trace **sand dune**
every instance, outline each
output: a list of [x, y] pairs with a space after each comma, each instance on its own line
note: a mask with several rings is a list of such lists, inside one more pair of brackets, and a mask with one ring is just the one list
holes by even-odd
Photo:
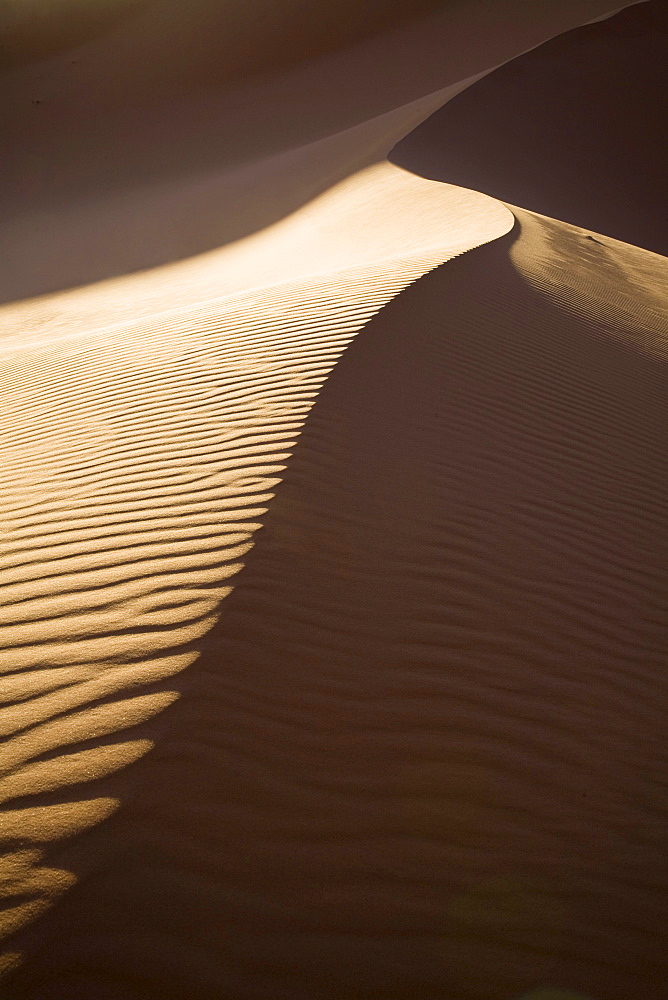
[[[74, 301], [80, 313], [51, 321], [40, 302], [18, 311], [34, 319], [36, 334], [27, 325], [3, 343], [4, 443], [2, 594], [4, 610], [1, 627], [5, 743], [0, 793], [10, 806], [3, 816], [3, 841], [31, 845], [9, 856], [8, 908], [3, 920], [10, 934], [36, 917], [81, 875], [81, 858], [41, 868], [41, 845], [79, 834], [113, 814], [128, 793], [124, 786], [102, 792], [100, 780], [142, 757], [158, 740], [150, 721], [184, 693], [178, 676], [198, 658], [198, 641], [212, 628], [261, 523], [300, 428], [318, 390], [353, 335], [400, 289], [443, 261], [511, 229], [514, 216], [487, 196], [418, 179], [388, 164], [369, 168], [251, 247], [253, 267], [241, 251], [236, 272], [258, 278], [279, 249], [291, 255], [291, 274], [299, 275], [293, 248], [310, 251], [306, 276], [196, 303], [196, 281], [187, 284], [189, 305], [96, 329], [86, 325], [115, 301], [107, 288]], [[370, 233], [341, 242], [362, 214]], [[123, 309], [140, 310], [121, 285]]]
[[[185, 5], [175, 0], [167, 4], [166, 27], [123, 21], [116, 31], [78, 49], [4, 74], [1, 109], [5, 149], [0, 166], [1, 257], [0, 302], [13, 301], [155, 267], [221, 247], [274, 224], [340, 180], [381, 159], [394, 144], [466, 83], [572, 26], [611, 10], [611, 0], [497, 0], [492, 4], [453, 0], [431, 15], [318, 59], [306, 60], [289, 72], [256, 75], [252, 80], [219, 86], [199, 83], [187, 67], [220, 53], [218, 28], [201, 20], [199, 36], [178, 30]], [[421, 114], [405, 120], [397, 110], [424, 100]], [[383, 132], [363, 127], [393, 113]], [[171, 58], [159, 57], [166, 46]]]
[[456, 103], [450, 103], [413, 132], [391, 152], [392, 161], [419, 174], [483, 191], [503, 200], [668, 256], [668, 230], [663, 209], [665, 177], [668, 173], [668, 155], [657, 137], [663, 131], [664, 95], [668, 90], [668, 4], [663, 0], [652, 0], [630, 7], [617, 17], [562, 35], [515, 60], [471, 88]]
[[[140, 144], [80, 196], [68, 192], [66, 139], [54, 147], [54, 173], [34, 202], [52, 223], [41, 236], [19, 205], [3, 237], [17, 252], [5, 271], [0, 313], [3, 447], [0, 725], [4, 741], [1, 778], [6, 996], [12, 1000], [213, 1000], [235, 998], [620, 1000], [660, 996], [666, 979], [663, 748], [665, 635], [666, 333], [665, 258], [471, 191], [415, 176], [383, 158], [399, 137], [493, 66], [578, 22], [610, 12], [609, 3], [501, 4], [495, 16], [468, 2], [348, 51], [352, 83], [319, 108], [305, 84], [343, 82], [345, 59], [338, 53], [214, 99], [188, 98], [172, 122], [188, 149], [176, 167], [156, 172]], [[227, 100], [230, 151], [224, 160], [203, 157], [205, 128]], [[417, 60], [355, 102], [353, 89], [403, 47]], [[80, 97], [60, 79], [62, 107], [29, 148], [46, 148]], [[284, 102], [274, 133], [239, 124], [261, 94], [267, 118]], [[92, 122], [82, 123], [82, 171], [104, 158]], [[113, 34], [92, 43], [112, 107], [117, 83], [104, 73]], [[14, 70], [12, 104], [27, 80], [46, 79], [49, 62]], [[192, 131], [179, 132], [194, 107], [204, 108]], [[446, 72], [435, 57], [451, 31]], [[479, 39], [462, 55], [462, 31]], [[21, 153], [7, 175], [21, 176]]]

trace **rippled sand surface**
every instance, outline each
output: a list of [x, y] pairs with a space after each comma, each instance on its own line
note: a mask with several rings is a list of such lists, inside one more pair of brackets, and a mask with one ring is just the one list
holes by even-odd
[[[666, 367], [668, 328], [665, 258], [459, 187], [426, 180], [387, 162], [378, 152], [461, 88], [446, 79], [444, 91], [415, 100], [254, 164], [249, 177], [305, 178], [313, 194], [283, 218], [212, 251], [123, 276], [116, 257], [106, 281], [0, 307], [3, 453], [0, 641], [3, 960], [7, 1000], [661, 1000], [666, 982], [666, 517]], [[198, 181], [190, 204], [179, 179], [150, 211], [244, 195], [236, 169]], [[72, 208], [63, 275], [86, 266], [76, 235], [114, 216], [104, 203], [91, 214]], [[42, 252], [37, 283], [56, 280], [53, 255]], [[153, 195], [116, 202], [128, 218]]]

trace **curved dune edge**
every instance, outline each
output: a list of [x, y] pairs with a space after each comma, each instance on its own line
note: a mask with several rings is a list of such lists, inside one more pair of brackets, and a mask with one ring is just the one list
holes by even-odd
[[[660, 612], [666, 577], [659, 540], [665, 536], [665, 304], [645, 292], [664, 273], [665, 260], [517, 209], [520, 229], [425, 275], [435, 260], [412, 257], [273, 288], [154, 327], [145, 322], [93, 341], [60, 341], [25, 354], [26, 384], [51, 378], [52, 396], [30, 400], [53, 426], [54, 442], [36, 461], [51, 490], [13, 506], [14, 618], [40, 610], [40, 645], [28, 633], [8, 677], [18, 732], [8, 790], [27, 794], [10, 817], [27, 840], [6, 861], [26, 923], [72, 885], [53, 914], [10, 946], [10, 955], [40, 946], [12, 981], [13, 996], [161, 998], [272, 997], [506, 998], [544, 986], [612, 1000], [658, 989], [665, 981], [661, 840], [665, 802], [661, 789], [666, 645]], [[88, 435], [85, 467], [55, 446], [66, 435]], [[240, 315], [256, 324], [238, 337]]]
[[[24, 306], [22, 332], [2, 343], [4, 468], [0, 690], [7, 707], [0, 710], [0, 728], [5, 739], [0, 790], [5, 806], [1, 836], [9, 848], [6, 865], [4, 930], [11, 935], [43, 912], [78, 878], [53, 858], [62, 842], [109, 818], [133, 791], [119, 772], [155, 746], [155, 719], [184, 693], [183, 670], [192, 665], [247, 557], [300, 430], [323, 382], [352, 338], [397, 293], [436, 265], [511, 229], [513, 214], [488, 197], [422, 180], [384, 163], [348, 180], [255, 247], [255, 270], [243, 260], [241, 272], [261, 274], [260, 258], [308, 251], [308, 229], [313, 230], [307, 268], [329, 265], [330, 270], [100, 328], [44, 323], [41, 303], [36, 303], [34, 324]], [[114, 298], [106, 289], [104, 315], [114, 315]], [[123, 285], [117, 299], [127, 305]]]
[[[512, 214], [498, 200], [458, 187], [420, 178], [377, 157], [379, 146], [387, 144], [387, 136], [407, 129], [468, 83], [464, 81], [456, 88], [449, 88], [343, 133], [238, 172], [236, 183], [240, 192], [271, 185], [272, 176], [299, 172], [305, 159], [321, 162], [339, 157], [350, 167], [362, 148], [361, 165], [297, 211], [259, 233], [189, 259], [54, 294], [15, 301], [0, 306], [0, 350], [67, 338], [98, 335], [102, 331], [168, 314], [217, 303], [283, 283], [305, 281], [356, 266], [377, 265], [381, 260], [432, 252], [434, 261], [498, 236], [512, 227]], [[204, 189], [212, 203], [221, 196], [217, 174], [211, 181], [201, 178], [181, 187]], [[181, 192], [170, 190], [171, 205], [178, 205]], [[156, 203], [164, 215], [163, 192]]]
[[[219, 3], [195, 13], [178, 1], [152, 4], [146, 18], [128, 18], [107, 36], [67, 53], [3, 74], [0, 105], [6, 150], [0, 165], [1, 254], [0, 301], [9, 302], [126, 275], [198, 255], [264, 230], [343, 178], [384, 157], [402, 136], [451, 96], [510, 59], [587, 20], [610, 11], [610, 0], [449, 0], [437, 12], [329, 55], [305, 60], [286, 73], [265, 73], [245, 83], [203, 82], [196, 71], [204, 59], [221, 68]], [[239, 4], [248, 18], [252, 37], [252, 5]]]

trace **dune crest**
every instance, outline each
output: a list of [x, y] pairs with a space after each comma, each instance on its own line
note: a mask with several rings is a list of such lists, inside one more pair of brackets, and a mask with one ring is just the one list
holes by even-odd
[[[148, 5], [145, 18], [126, 18], [115, 32], [71, 52], [19, 68], [3, 77], [2, 111], [6, 153], [0, 166], [1, 253], [0, 302], [32, 297], [156, 267], [221, 247], [270, 226], [359, 169], [384, 159], [390, 148], [422, 119], [464, 87], [515, 56], [584, 21], [612, 9], [609, 0], [496, 0], [491, 4], [454, 0], [431, 14], [337, 52], [301, 62], [288, 73], [258, 73], [245, 83], [204, 85], [186, 68], [199, 61], [198, 43], [212, 59], [219, 33], [204, 16], [194, 37], [178, 25], [188, 15], [181, 3], [170, 0], [161, 21], [159, 4]], [[159, 59], [162, 44], [174, 57]]]
[[[17, 69], [6, 78], [12, 135], [20, 151], [5, 167], [13, 210], [2, 235], [11, 251], [0, 292], [3, 465], [0, 642], [0, 697], [4, 967], [12, 1000], [244, 1000], [503, 999], [558, 982], [604, 1000], [628, 1000], [639, 970], [648, 991], [664, 975], [656, 882], [661, 806], [657, 757], [663, 713], [658, 536], [666, 465], [660, 430], [666, 303], [659, 289], [663, 259], [504, 204], [483, 194], [417, 177], [385, 161], [389, 147], [439, 105], [513, 55], [611, 7], [603, 0], [484, 4], [458, 0], [445, 11], [278, 75], [172, 99], [193, 53], [169, 27], [179, 58], [154, 76], [127, 24], [82, 48], [92, 63], [77, 83], [63, 56]], [[25, 118], [26, 87], [52, 86], [43, 120]], [[109, 71], [123, 47], [134, 53], [126, 80]], [[131, 86], [146, 80], [132, 123], [124, 110]], [[75, 119], [82, 145], [69, 173]], [[163, 169], [164, 135], [178, 148]], [[49, 151], [52, 176], [33, 169]]]

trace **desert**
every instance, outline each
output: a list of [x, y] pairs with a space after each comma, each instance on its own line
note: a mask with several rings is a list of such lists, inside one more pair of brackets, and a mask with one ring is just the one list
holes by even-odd
[[64, 0], [61, 11], [15, 0], [5, 17], [9, 54], [0, 66], [3, 133], [0, 295], [1, 491], [1, 997], [24, 1000], [662, 1000], [668, 975], [666, 836], [666, 555], [668, 278], [661, 117], [668, 24], [663, 0], [517, 0], [429, 2], [107, 0], [98, 11]]

